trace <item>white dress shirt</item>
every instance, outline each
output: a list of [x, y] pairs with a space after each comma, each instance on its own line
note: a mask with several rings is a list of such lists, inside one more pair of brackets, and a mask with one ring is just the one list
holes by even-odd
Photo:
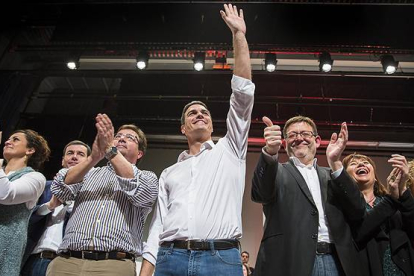
[[230, 99], [230, 108], [227, 118], [227, 134], [215, 144], [211, 141], [207, 141], [202, 145], [199, 154], [191, 155], [186, 151], [179, 155], [178, 162], [162, 172], [160, 179], [158, 200], [156, 210], [151, 225], [148, 240], [144, 246], [143, 257], [155, 265], [159, 244], [164, 241], [183, 240], [228, 239], [242, 237], [242, 223], [241, 218], [242, 204], [245, 182], [247, 143], [248, 133], [251, 120], [251, 113], [253, 106], [255, 86], [251, 81], [234, 75], [231, 83], [233, 92]]
[[23, 203], [25, 203], [27, 208], [31, 209], [35, 206], [38, 199], [42, 193], [45, 187], [46, 179], [41, 173], [37, 172], [30, 172], [23, 175], [19, 178], [13, 181], [10, 181], [7, 176], [13, 174], [15, 171], [11, 171], [6, 175], [3, 169], [1, 167], [0, 172], [0, 204], [7, 205], [13, 205]]
[[[318, 211], [319, 216], [318, 237], [318, 242], [326, 242], [331, 243], [332, 241], [329, 232], [329, 228], [322, 202], [320, 184], [317, 172], [316, 170], [317, 160], [318, 159], [314, 158], [312, 165], [306, 165], [302, 163], [297, 157], [291, 156], [290, 158], [303, 177], [309, 189]], [[278, 162], [278, 154], [274, 155], [269, 155], [263, 148], [262, 152], [268, 162]], [[342, 173], [343, 167], [330, 174], [333, 179], [338, 177]]]
[[32, 253], [33, 254], [39, 253], [43, 251], [52, 251], [57, 252], [59, 246], [62, 242], [63, 234], [63, 227], [66, 213], [71, 211], [73, 207], [73, 200], [70, 205], [64, 205], [62, 204], [56, 207], [52, 212], [47, 208], [46, 203], [39, 207], [37, 211], [37, 215], [46, 215], [48, 210], [51, 215], [47, 219], [46, 228], [39, 240], [37, 244]]
[[315, 157], [312, 165], [306, 165], [300, 162], [300, 160], [295, 157], [289, 157], [293, 162], [303, 177], [310, 191], [317, 208], [319, 216], [318, 239], [319, 242], [331, 242], [331, 240], [328, 228], [328, 224], [322, 203], [320, 184], [318, 176], [316, 169], [317, 160]]

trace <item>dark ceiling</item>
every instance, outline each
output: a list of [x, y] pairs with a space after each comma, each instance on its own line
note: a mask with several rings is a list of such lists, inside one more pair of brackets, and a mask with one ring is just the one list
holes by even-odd
[[[180, 140], [179, 121], [182, 107], [189, 101], [197, 99], [205, 101], [211, 110], [215, 124], [215, 136], [224, 135], [224, 124], [229, 101], [231, 70], [210, 69], [202, 72], [191, 71], [192, 56], [195, 51], [207, 51], [211, 67], [217, 56], [233, 57], [230, 33], [218, 14], [224, 1], [31, 1], [30, 3], [18, 2], [0, 18], [0, 123], [5, 137], [15, 128], [33, 128], [46, 136], [53, 150], [55, 159], [59, 159], [63, 145], [74, 138], [91, 143], [95, 134], [94, 117], [98, 112], [108, 113], [116, 125], [133, 122], [143, 128], [149, 137], [150, 147], [170, 147]], [[372, 149], [381, 150], [380, 143], [395, 142], [387, 150], [394, 148], [409, 155], [414, 153], [414, 18], [414, 1], [235, 1], [236, 5], [244, 9], [253, 66], [253, 77], [257, 88], [250, 138], [261, 138], [263, 125], [260, 118], [265, 114], [280, 124], [297, 113], [313, 117], [319, 126], [322, 137], [327, 140], [332, 131], [337, 131], [342, 120], [348, 122], [352, 141], [357, 142], [373, 141]], [[384, 75], [378, 64], [382, 54], [392, 54], [401, 63], [396, 75]], [[317, 69], [318, 54], [324, 51], [330, 52], [337, 66], [331, 73], [320, 73]], [[151, 57], [149, 70], [138, 71], [131, 60], [142, 50], [148, 50]], [[264, 52], [276, 53], [279, 61], [277, 70], [273, 73], [263, 71]], [[65, 60], [71, 56], [81, 57], [80, 70], [70, 71], [65, 68]], [[186, 145], [178, 142], [179, 148]]]

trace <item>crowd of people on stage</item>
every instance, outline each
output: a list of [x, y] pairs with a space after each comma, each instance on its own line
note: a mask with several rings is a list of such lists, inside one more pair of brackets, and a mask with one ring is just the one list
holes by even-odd
[[[62, 169], [49, 181], [39, 172], [50, 156], [48, 142], [36, 131], [28, 129], [16, 130], [5, 140], [0, 168], [0, 276], [136, 275], [135, 258], [142, 256], [143, 260], [139, 276], [172, 276], [249, 275], [262, 276], [287, 275], [300, 276], [305, 275], [320, 276], [414, 275], [414, 162], [399, 154], [393, 154], [388, 161], [391, 171], [385, 182], [379, 179], [376, 164], [369, 156], [357, 153], [342, 157], [348, 140], [348, 126], [343, 122], [338, 133], [331, 134], [325, 155], [329, 167], [321, 167], [315, 157], [322, 140], [312, 118], [301, 116], [291, 117], [282, 128], [267, 117], [263, 117], [265, 145], [262, 149], [252, 181], [251, 199], [263, 205], [265, 218], [264, 231], [254, 269], [249, 263], [249, 252], [241, 252], [242, 222], [241, 215], [245, 183], [248, 137], [254, 100], [255, 86], [253, 80], [243, 12], [229, 3], [219, 13], [233, 35], [234, 63], [229, 109], [226, 122], [227, 134], [216, 143], [212, 142], [213, 122], [207, 105], [197, 100], [184, 106], [181, 116], [181, 133], [187, 137], [188, 149], [179, 155], [177, 163], [165, 169], [158, 179], [154, 172], [138, 169], [139, 163], [146, 153], [147, 141], [144, 132], [134, 124], [121, 125], [116, 131], [107, 114], [98, 114], [95, 119], [96, 136], [91, 146], [80, 140], [71, 141], [63, 148]], [[142, 238], [147, 216], [154, 209], [147, 241]], [[283, 147], [290, 159], [284, 163], [279, 162], [279, 151]], [[96, 166], [105, 159], [106, 166]]]

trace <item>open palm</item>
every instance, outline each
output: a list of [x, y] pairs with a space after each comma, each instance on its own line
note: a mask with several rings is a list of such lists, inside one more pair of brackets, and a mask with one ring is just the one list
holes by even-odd
[[348, 140], [348, 132], [346, 123], [342, 123], [341, 128], [339, 135], [335, 133], [332, 134], [329, 144], [326, 150], [326, 153], [328, 161], [334, 162], [339, 160], [346, 146], [346, 144]]
[[243, 10], [237, 11], [237, 7], [230, 4], [228, 5], [224, 4], [224, 11], [221, 10], [220, 13], [223, 19], [228, 26], [232, 32], [234, 34], [240, 31], [245, 34], [246, 34], [246, 25], [244, 19]]

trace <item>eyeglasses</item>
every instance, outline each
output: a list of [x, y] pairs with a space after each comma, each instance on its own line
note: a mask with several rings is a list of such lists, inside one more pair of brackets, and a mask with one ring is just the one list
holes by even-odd
[[290, 139], [295, 139], [300, 135], [302, 138], [307, 139], [312, 138], [310, 137], [317, 136], [311, 131], [302, 131], [300, 132], [291, 132], [287, 133], [287, 138]]
[[127, 138], [125, 139], [131, 142], [134, 142], [138, 144], [139, 144], [139, 140], [138, 137], [130, 134], [117, 133], [114, 138], [114, 140], [118, 140], [123, 138], [123, 137]]

